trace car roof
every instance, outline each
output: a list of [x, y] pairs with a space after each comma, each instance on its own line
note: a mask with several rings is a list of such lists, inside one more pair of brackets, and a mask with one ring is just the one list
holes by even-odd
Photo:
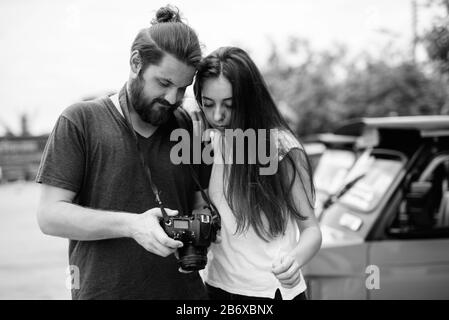
[[404, 116], [363, 118], [353, 119], [348, 121], [331, 133], [325, 133], [314, 135], [315, 139], [330, 148], [359, 148], [372, 147], [378, 145], [380, 140], [380, 136], [387, 135], [387, 139], [391, 139], [391, 137], [397, 137], [400, 141], [404, 136], [411, 134], [418, 139], [433, 137], [449, 137], [449, 115], [431, 115], [427, 116]]
[[431, 115], [429, 116], [412, 116], [390, 117], [366, 118], [362, 118], [349, 121], [334, 131], [335, 135], [361, 136], [367, 129], [375, 129], [382, 130], [386, 129], [391, 130], [415, 130], [420, 132], [422, 137], [431, 136], [449, 135], [449, 115]]
[[313, 143], [306, 143], [303, 145], [305, 150], [308, 155], [318, 155], [323, 153], [326, 147], [325, 146], [323, 143], [311, 142]]
[[324, 134], [320, 134], [316, 135], [316, 139], [321, 143], [329, 147], [330, 146], [350, 146], [354, 145], [357, 141], [358, 137], [354, 135], [348, 135], [329, 133], [322, 133]]

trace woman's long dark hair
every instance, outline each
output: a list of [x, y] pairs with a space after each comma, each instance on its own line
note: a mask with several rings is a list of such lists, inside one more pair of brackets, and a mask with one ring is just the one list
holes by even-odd
[[[315, 193], [312, 181], [311, 166], [303, 148], [298, 148], [286, 154], [279, 164], [277, 173], [270, 175], [260, 175], [260, 168], [265, 167], [258, 162], [254, 164], [247, 161], [243, 164], [233, 164], [229, 166], [225, 166], [224, 177], [228, 183], [225, 192], [225, 197], [237, 221], [237, 232], [241, 232], [252, 226], [259, 237], [265, 240], [275, 237], [284, 233], [288, 222], [292, 216], [296, 221], [306, 219], [295, 203], [292, 190], [296, 177], [300, 179], [308, 201], [307, 205], [313, 208]], [[259, 129], [274, 129], [283, 130], [295, 136], [278, 110], [262, 76], [254, 63], [244, 50], [234, 47], [221, 47], [206, 57], [200, 62], [194, 85], [195, 97], [199, 105], [202, 105], [202, 88], [205, 80], [224, 76], [232, 85], [232, 112], [230, 128], [243, 130], [252, 129], [257, 133]], [[267, 132], [267, 145], [275, 143]]]

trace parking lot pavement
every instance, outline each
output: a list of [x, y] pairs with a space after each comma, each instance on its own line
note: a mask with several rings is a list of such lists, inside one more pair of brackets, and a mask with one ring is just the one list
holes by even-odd
[[36, 211], [39, 194], [39, 186], [33, 182], [17, 182], [0, 185], [0, 299], [70, 299], [70, 291], [66, 289], [66, 269], [68, 264], [67, 253], [68, 240], [44, 235], [39, 229], [36, 218]]

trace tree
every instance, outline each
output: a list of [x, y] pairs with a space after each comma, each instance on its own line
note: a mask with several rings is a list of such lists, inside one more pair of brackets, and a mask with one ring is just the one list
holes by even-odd
[[[446, 13], [441, 16], [436, 17], [433, 22], [430, 30], [426, 32], [423, 38], [427, 51], [430, 60], [433, 64], [435, 70], [440, 77], [442, 81], [446, 84], [445, 88], [446, 94], [449, 90], [449, 0], [428, 0], [428, 7], [436, 6]], [[441, 114], [449, 114], [449, 99], [447, 99], [445, 104], [441, 109]]]
[[[411, 63], [406, 59], [397, 59], [401, 56], [391, 51], [392, 59], [387, 54], [379, 58], [374, 58], [366, 53], [352, 59], [347, 58], [347, 50], [342, 46], [322, 51], [312, 50], [306, 41], [295, 41], [294, 51], [289, 50], [285, 53], [281, 53], [277, 48], [273, 47], [272, 60], [277, 64], [269, 64], [264, 73], [265, 78], [274, 97], [278, 101], [284, 101], [289, 104], [298, 115], [299, 121], [296, 127], [297, 133], [302, 136], [320, 132], [329, 132], [341, 125], [342, 121], [359, 117], [374, 117], [400, 115], [415, 115], [438, 114], [444, 112], [444, 107], [449, 95], [445, 82], [439, 77], [432, 73], [424, 72], [422, 66]], [[295, 65], [289, 65], [281, 62], [288, 59], [288, 54], [297, 54], [303, 52], [303, 59]]]
[[446, 14], [443, 16], [437, 17], [433, 23], [431, 28], [424, 36], [424, 41], [426, 45], [428, 55], [430, 59], [436, 63], [437, 67], [441, 73], [445, 74], [449, 74], [449, 0], [433, 0], [429, 2], [429, 6], [436, 6], [444, 8]]
[[390, 116], [421, 115], [432, 114], [439, 114], [441, 109], [447, 98], [444, 92], [444, 84], [439, 80], [425, 74], [417, 65], [407, 62], [403, 62], [397, 65], [390, 65], [383, 61], [369, 61], [366, 67], [360, 70], [356, 70], [351, 72], [339, 92], [341, 93], [340, 98], [341, 103], [347, 106], [343, 118]]

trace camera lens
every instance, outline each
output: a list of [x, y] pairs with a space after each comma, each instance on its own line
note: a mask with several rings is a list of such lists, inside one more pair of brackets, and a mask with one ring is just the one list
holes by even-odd
[[179, 259], [178, 263], [180, 267], [184, 270], [189, 271], [194, 271], [203, 269], [206, 265], [207, 261], [207, 247], [195, 247], [191, 245], [186, 245], [179, 249]]

